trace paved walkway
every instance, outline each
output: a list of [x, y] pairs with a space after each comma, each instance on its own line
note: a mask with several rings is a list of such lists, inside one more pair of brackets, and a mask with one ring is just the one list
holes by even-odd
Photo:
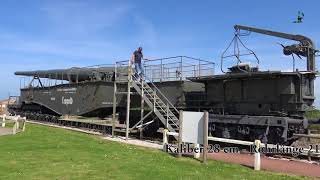
[[12, 128], [6, 128], [0, 127], [0, 136], [5, 135], [13, 134], [12, 133]]
[[[262, 156], [261, 157], [261, 169], [264, 170], [283, 173], [288, 174], [303, 176], [320, 177], [320, 165], [312, 164], [307, 162], [293, 161], [288, 160], [284, 159], [273, 159], [268, 157]], [[211, 159], [218, 160], [231, 163], [238, 164], [253, 168], [254, 161], [254, 157], [253, 155], [245, 154], [229, 154], [225, 153], [221, 152], [223, 153], [211, 153], [207, 155]]]

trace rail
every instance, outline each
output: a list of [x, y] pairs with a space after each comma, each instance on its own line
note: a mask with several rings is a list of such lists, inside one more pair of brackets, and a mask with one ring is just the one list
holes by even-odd
[[189, 77], [193, 77], [206, 76], [214, 75], [214, 69], [215, 65], [212, 61], [195, 58], [187, 56], [176, 56], [172, 57], [169, 57], [156, 59], [144, 60], [144, 67], [145, 75], [148, 77], [150, 81], [155, 82], [170, 81], [185, 80]]
[[[241, 145], [246, 146], [251, 146], [255, 145], [255, 142], [239, 140], [223, 138], [208, 136], [208, 139], [209, 141], [218, 142], [224, 143]], [[310, 156], [320, 158], [320, 149], [303, 149], [299, 155], [307, 156], [310, 157]], [[281, 147], [282, 148], [291, 148], [289, 149], [298, 148], [302, 148], [300, 147], [286, 146], [271, 144], [260, 143], [260, 147], [277, 148]], [[167, 136], [168, 135], [179, 137], [179, 133], [171, 132], [167, 132]], [[304, 135], [300, 137], [317, 138], [318, 140], [319, 136], [312, 137], [305, 135]], [[161, 132], [163, 131], [159, 131], [157, 132]]]

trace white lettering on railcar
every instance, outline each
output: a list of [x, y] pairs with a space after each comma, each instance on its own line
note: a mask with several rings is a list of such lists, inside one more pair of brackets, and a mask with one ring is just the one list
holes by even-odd
[[112, 102], [102, 102], [103, 105], [112, 105], [114, 103]]
[[77, 90], [77, 88], [60, 88], [56, 90], [59, 92], [72, 92]]
[[73, 101], [72, 97], [68, 98], [66, 98], [62, 97], [62, 104], [68, 105], [69, 104], [73, 104]]

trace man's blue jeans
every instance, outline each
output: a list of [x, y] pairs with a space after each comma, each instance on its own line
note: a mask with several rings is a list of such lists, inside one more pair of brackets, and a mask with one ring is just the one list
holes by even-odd
[[143, 67], [141, 62], [137, 63], [134, 63], [135, 67], [135, 77], [139, 78], [141, 75], [141, 78], [144, 74], [144, 72]]

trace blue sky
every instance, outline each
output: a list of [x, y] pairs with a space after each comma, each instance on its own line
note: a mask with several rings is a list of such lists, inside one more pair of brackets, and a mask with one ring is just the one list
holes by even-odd
[[[233, 37], [233, 24], [240, 24], [297, 34], [303, 34], [313, 38], [317, 46], [320, 47], [320, 21], [318, 21], [318, 9], [320, 2], [315, 0], [304, 4], [297, 0], [241, 1], [224, 0], [219, 2], [213, 1], [174, 1], [170, 0], [152, 1], [137, 0], [133, 1], [90, 0], [84, 1], [59, 0], [43, 1], [31, 0], [27, 1], [10, 0], [1, 2], [0, 11], [0, 46], [1, 70], [0, 74], [2, 87], [0, 91], [0, 98], [6, 98], [9, 94], [19, 94], [19, 79], [13, 75], [14, 71], [21, 70], [33, 70], [59, 68], [110, 63], [116, 60], [128, 59], [134, 49], [138, 46], [143, 46], [145, 57], [154, 58], [179, 55], [185, 55], [217, 61], [216, 70], [218, 73], [221, 54]], [[256, 34], [242, 38], [247, 46], [255, 51], [261, 61], [261, 69], [292, 70], [290, 57], [286, 57], [281, 54], [282, 50], [277, 43], [291, 44], [292, 42]], [[299, 9], [305, 13], [305, 21], [301, 24], [292, 24]], [[317, 79], [316, 86], [316, 95], [320, 100], [320, 83]], [[297, 59], [298, 67], [302, 69], [305, 62]], [[320, 105], [319, 100], [316, 105]]]

